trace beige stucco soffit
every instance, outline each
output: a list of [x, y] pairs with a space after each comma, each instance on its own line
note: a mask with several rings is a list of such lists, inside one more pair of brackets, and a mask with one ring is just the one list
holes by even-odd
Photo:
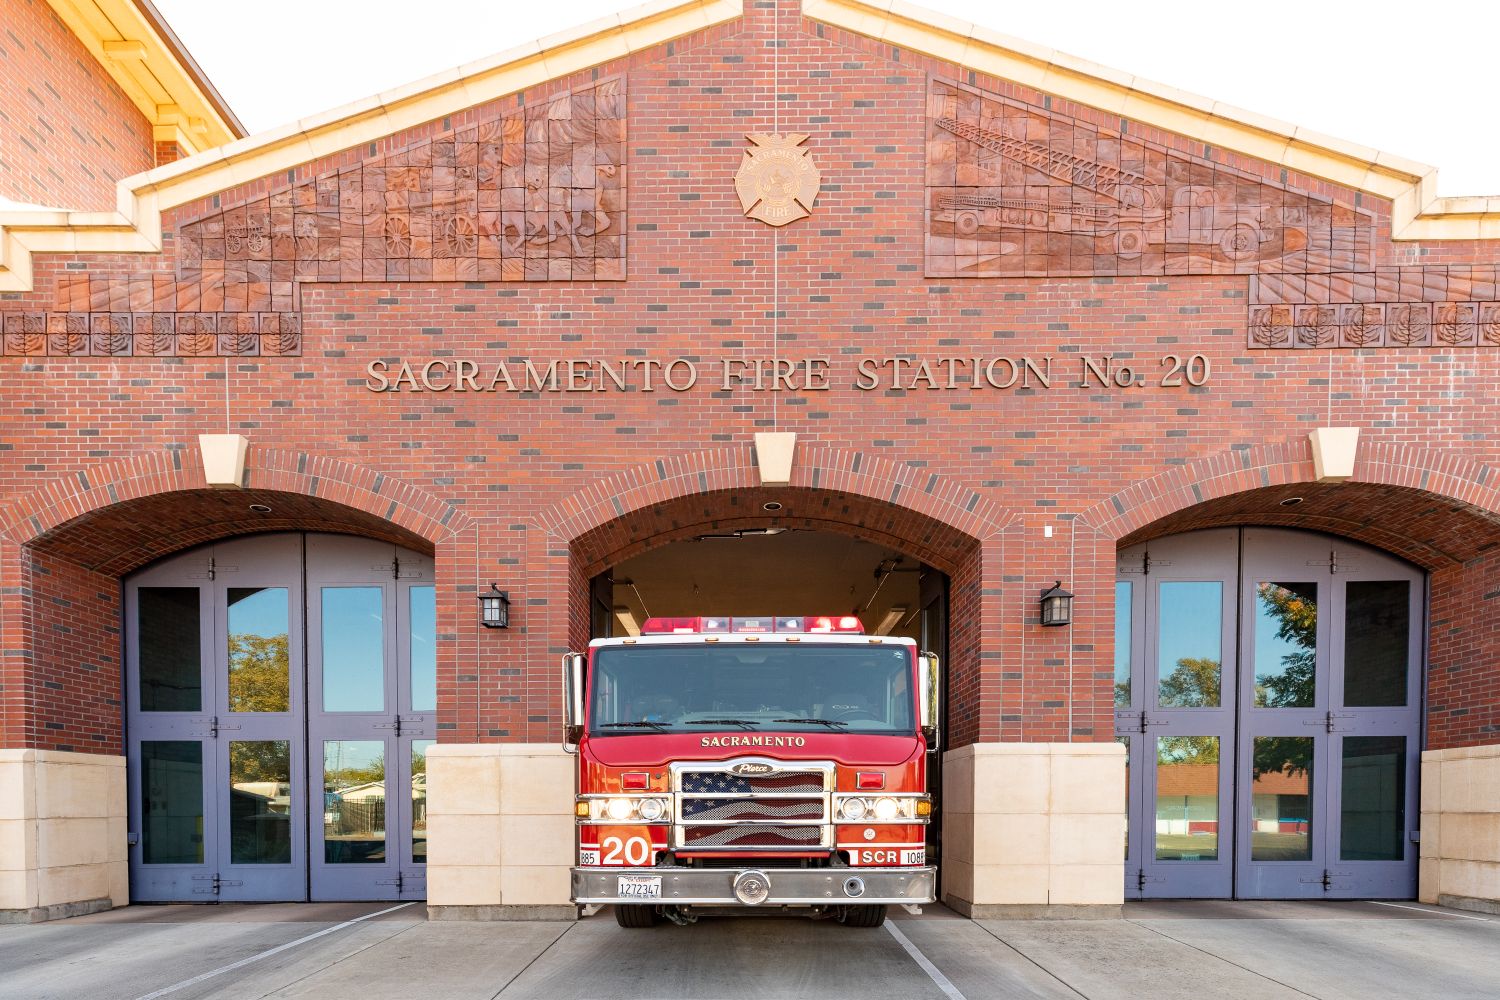
[[1034, 44], [900, 0], [803, 0], [803, 14], [814, 20], [1035, 89], [1211, 145], [1226, 148], [1392, 201], [1392, 232], [1396, 240], [1500, 238], [1500, 198], [1439, 198], [1436, 194], [1436, 168], [1328, 136]]
[[219, 146], [120, 181], [117, 213], [0, 213], [0, 291], [30, 290], [32, 252], [153, 252], [161, 249], [160, 212], [224, 190], [539, 85], [740, 17], [743, 10], [741, 0], [657, 0], [646, 4], [312, 117]]

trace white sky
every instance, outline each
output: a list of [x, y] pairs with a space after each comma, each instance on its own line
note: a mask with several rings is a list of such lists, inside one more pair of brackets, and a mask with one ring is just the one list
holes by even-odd
[[[1496, 0], [1256, 0], [1240, 4], [1218, 0], [1026, 0], [922, 0], [922, 5], [1112, 67], [1441, 168], [1439, 191], [1445, 195], [1500, 194], [1500, 130], [1495, 123], [1500, 5]], [[513, 0], [280, 0], [155, 0], [156, 4], [251, 133], [285, 123], [633, 6], [636, 0], [569, 0], [523, 3]]]

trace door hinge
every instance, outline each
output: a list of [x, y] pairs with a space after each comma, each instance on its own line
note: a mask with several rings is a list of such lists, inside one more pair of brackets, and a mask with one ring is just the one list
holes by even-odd
[[216, 739], [222, 731], [237, 731], [242, 727], [238, 724], [221, 723], [217, 715], [206, 719], [194, 720], [195, 724], [207, 726], [206, 731], [194, 735], [204, 735], [211, 739]]
[[409, 723], [420, 720], [403, 720], [401, 716], [395, 715], [392, 722], [374, 724], [373, 728], [380, 730], [392, 730], [394, 736], [399, 737], [402, 735], [402, 726], [403, 722]]
[[1168, 560], [1153, 559], [1148, 551], [1142, 555], [1139, 569], [1131, 568], [1123, 568], [1118, 571], [1123, 575], [1149, 575], [1153, 566], [1169, 566], [1173, 564]]
[[1354, 718], [1354, 713], [1339, 713], [1331, 711], [1327, 711], [1322, 719], [1304, 720], [1303, 725], [1308, 726], [1322, 726], [1328, 734], [1351, 731], [1349, 727], [1339, 725], [1340, 720]]
[[191, 877], [194, 882], [209, 882], [207, 886], [193, 889], [194, 894], [205, 894], [218, 895], [223, 887], [238, 887], [244, 885], [242, 880], [223, 879], [217, 872], [212, 875], [195, 875]]
[[375, 884], [395, 886], [398, 894], [404, 892], [404, 873], [398, 873], [394, 879], [386, 879], [376, 880]]
[[1300, 884], [1320, 884], [1325, 892], [1335, 887], [1333, 883], [1334, 879], [1350, 878], [1351, 873], [1343, 873], [1335, 872], [1325, 869], [1320, 876], [1302, 878], [1298, 880]]
[[1160, 876], [1148, 876], [1144, 868], [1139, 868], [1135, 874], [1135, 879], [1137, 883], [1137, 891], [1143, 893], [1148, 883], [1160, 883], [1165, 881], [1165, 878]]

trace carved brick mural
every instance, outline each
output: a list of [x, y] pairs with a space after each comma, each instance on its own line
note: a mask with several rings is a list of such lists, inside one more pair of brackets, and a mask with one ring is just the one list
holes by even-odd
[[1357, 270], [1370, 265], [1375, 228], [1371, 213], [1266, 182], [1248, 174], [957, 84], [935, 79], [929, 89], [927, 178], [928, 198], [927, 273], [934, 276], [1141, 275], [1304, 273]]
[[1242, 274], [1249, 276], [1248, 343], [1253, 349], [1500, 346], [1500, 287], [1494, 267], [1376, 267], [1372, 213], [1171, 149], [946, 80], [932, 79], [927, 101], [926, 272], [931, 277], [1165, 276]]
[[625, 90], [623, 79], [611, 79], [537, 104], [499, 113], [459, 130], [449, 130], [407, 148], [276, 189], [266, 197], [177, 224], [173, 273], [143, 271], [138, 276], [62, 275], [56, 285], [54, 310], [4, 314], [4, 352], [9, 355], [208, 356], [297, 355], [302, 348], [299, 286], [305, 282], [374, 281], [529, 281], [624, 280], [626, 251]]

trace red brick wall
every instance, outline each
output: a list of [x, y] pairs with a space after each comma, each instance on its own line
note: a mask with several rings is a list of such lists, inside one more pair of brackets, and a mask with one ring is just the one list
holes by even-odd
[[31, 550], [21, 550], [15, 559], [5, 558], [0, 590], [4, 603], [0, 632], [6, 645], [0, 652], [0, 745], [95, 753], [121, 754], [123, 730], [119, 580]]
[[1431, 640], [1428, 695], [1428, 746], [1438, 748], [1500, 743], [1500, 554], [1493, 554], [1459, 565], [1444, 568], [1431, 575]]
[[[13, 540], [50, 544], [46, 529], [141, 482], [132, 465], [171, 459], [191, 467], [200, 432], [231, 429], [306, 461], [296, 491], [321, 490], [317, 463], [341, 461], [379, 474], [386, 486], [343, 501], [375, 517], [408, 488], [462, 513], [463, 524], [432, 514], [440, 598], [440, 719], [445, 740], [555, 740], [558, 655], [579, 639], [573, 596], [586, 577], [577, 544], [590, 529], [671, 498], [745, 487], [753, 432], [773, 428], [799, 432], [798, 492], [783, 516], [831, 518], [861, 530], [838, 496], [887, 505], [912, 551], [931, 543], [912, 510], [973, 538], [976, 557], [953, 568], [954, 741], [1111, 739], [1112, 587], [1116, 541], [1145, 524], [1212, 497], [1311, 478], [1305, 433], [1317, 425], [1357, 425], [1388, 460], [1361, 468], [1370, 480], [1468, 501], [1469, 526], [1491, 524], [1500, 508], [1493, 474], [1500, 353], [1493, 349], [1247, 350], [1247, 276], [924, 278], [926, 89], [930, 71], [1101, 124], [1108, 117], [806, 23], [782, 0], [780, 48], [773, 49], [773, 10], [750, 5], [749, 20], [599, 68], [598, 77], [624, 75], [628, 89], [628, 280], [487, 282], [310, 281], [295, 288], [301, 356], [216, 359], [137, 357], [4, 357], [0, 423], [13, 429], [0, 456], [0, 519]], [[506, 393], [372, 393], [363, 388], [370, 359], [450, 357], [498, 360], [642, 356], [705, 358], [705, 378], [690, 392]], [[779, 51], [780, 128], [806, 133], [825, 183], [812, 217], [779, 230], [744, 218], [732, 182], [748, 132], [773, 130], [769, 53]], [[180, 274], [175, 244], [161, 258], [39, 257], [36, 292], [0, 301], [0, 310], [105, 310], [132, 318], [131, 294]], [[1053, 389], [850, 389], [854, 360], [895, 355], [1053, 357]], [[293, 184], [389, 157], [417, 141], [475, 126], [467, 113], [170, 212], [168, 230], [290, 190]], [[708, 358], [829, 356], [836, 371], [828, 392], [718, 392]], [[1212, 364], [1208, 385], [1078, 389], [1079, 355], [1114, 355], [1157, 381], [1163, 355], [1198, 353]], [[1356, 533], [1389, 523], [1415, 538], [1449, 531], [1450, 504], [1434, 503], [1422, 519], [1400, 515], [1410, 500], [1390, 492], [1321, 508], [1325, 526]], [[1388, 205], [1359, 198], [1375, 218], [1377, 263], [1494, 264], [1494, 245], [1390, 245]], [[493, 580], [512, 593], [512, 629], [487, 633], [474, 623], [474, 591]], [[1036, 627], [1036, 595], [1059, 578], [1078, 595], [1071, 629]], [[1421, 543], [1439, 589], [1470, 579], [1440, 544]], [[1279, 170], [1157, 135], [1177, 150], [1250, 169], [1280, 183]], [[1488, 675], [1434, 639], [1434, 660], [1471, 672], [1480, 691]], [[586, 73], [524, 96], [527, 107], [596, 78]], [[1354, 194], [1291, 175], [1286, 184], [1353, 204]], [[1496, 741], [1457, 721], [1434, 739]], [[67, 550], [87, 560], [87, 535], [76, 536]], [[993, 512], [982, 526], [970, 522], [979, 505]], [[694, 517], [726, 517], [713, 505]]]
[[151, 125], [98, 62], [53, 12], [46, 0], [0, 0], [0, 171], [0, 196], [19, 201], [73, 209], [98, 210], [114, 208], [117, 180], [157, 164]]

